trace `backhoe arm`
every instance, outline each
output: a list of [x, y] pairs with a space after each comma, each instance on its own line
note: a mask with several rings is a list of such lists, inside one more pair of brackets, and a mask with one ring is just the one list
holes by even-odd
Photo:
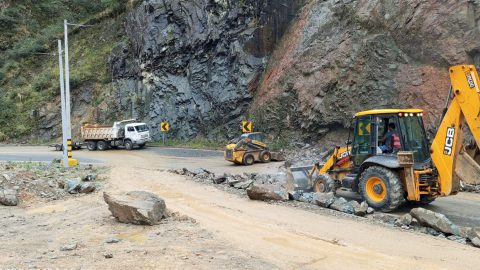
[[440, 191], [443, 197], [452, 194], [456, 194], [460, 189], [460, 179], [455, 171], [456, 162], [462, 145], [464, 124], [466, 119], [478, 146], [480, 146], [480, 99], [479, 78], [475, 68], [473, 65], [452, 66], [449, 70], [454, 97], [439, 127], [431, 148], [431, 157], [439, 173], [439, 177]]

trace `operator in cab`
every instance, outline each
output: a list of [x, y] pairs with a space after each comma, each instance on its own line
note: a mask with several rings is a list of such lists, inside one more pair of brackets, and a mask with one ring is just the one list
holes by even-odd
[[395, 134], [398, 138], [398, 133], [396, 130], [396, 128], [395, 123], [389, 123], [389, 132], [386, 133], [383, 138], [382, 138], [377, 141], [382, 142], [386, 143], [385, 144], [378, 147], [383, 151], [386, 151], [392, 149], [391, 144], [392, 140]]

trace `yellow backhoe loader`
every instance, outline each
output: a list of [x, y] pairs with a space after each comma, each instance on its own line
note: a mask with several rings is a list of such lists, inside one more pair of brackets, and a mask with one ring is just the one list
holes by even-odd
[[[460, 176], [456, 171], [456, 164], [461, 149], [465, 122], [469, 125], [477, 145], [480, 145], [480, 81], [474, 66], [468, 65], [450, 67], [451, 86], [438, 130], [431, 146], [429, 146], [425, 133], [422, 117], [426, 113], [419, 109], [393, 109], [371, 110], [357, 113], [354, 118], [355, 122], [352, 142], [348, 139], [346, 148], [335, 147], [332, 155], [323, 166], [318, 163], [305, 167], [292, 167], [288, 169], [288, 180], [296, 183], [299, 189], [313, 189], [318, 193], [335, 192], [336, 188], [341, 187], [360, 193], [363, 199], [373, 208], [378, 211], [388, 212], [397, 208], [404, 200], [416, 204], [429, 204], [437, 198], [457, 194], [460, 189]], [[382, 146], [379, 139], [383, 138], [389, 127], [395, 127], [397, 136], [392, 136], [388, 145]], [[472, 171], [479, 171], [478, 164], [474, 163], [468, 165], [475, 167]]]

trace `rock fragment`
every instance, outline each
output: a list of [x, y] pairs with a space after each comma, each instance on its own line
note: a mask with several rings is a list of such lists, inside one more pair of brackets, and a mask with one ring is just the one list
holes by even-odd
[[[284, 198], [283, 194], [278, 193], [273, 190], [265, 185], [253, 185], [253, 186], [247, 189], [247, 195], [248, 195], [250, 199], [255, 200], [276, 200], [274, 201], [284, 200]], [[288, 197], [288, 192], [287, 195]]]
[[16, 190], [10, 189], [6, 189], [4, 190], [0, 190], [0, 203], [7, 206], [16, 206], [18, 203], [17, 194]]
[[75, 243], [73, 244], [65, 245], [61, 247], [61, 251], [68, 251], [75, 250], [77, 248], [77, 244]]
[[431, 227], [441, 232], [449, 234], [459, 235], [460, 231], [458, 227], [442, 214], [436, 213], [432, 211], [422, 208], [415, 208], [410, 211], [411, 216], [412, 216], [422, 225]]
[[331, 204], [335, 201], [335, 197], [332, 191], [328, 193], [321, 193], [317, 196], [316, 201], [315, 201], [318, 206], [326, 208], [330, 207]]
[[475, 238], [480, 238], [477, 233], [473, 228], [469, 227], [461, 227], [460, 230], [459, 236], [465, 238], [466, 238], [472, 241]]
[[77, 192], [80, 188], [82, 184], [80, 178], [75, 178], [68, 182], [66, 186], [65, 184], [64, 190], [65, 188], [67, 192], [71, 194], [76, 194]]
[[226, 181], [227, 177], [225, 176], [219, 176], [215, 178], [214, 177], [213, 182], [216, 184], [220, 184]]
[[411, 215], [408, 213], [407, 213], [403, 215], [400, 219], [403, 224], [408, 226], [411, 225], [413, 219]]
[[88, 193], [92, 192], [96, 189], [95, 185], [88, 183], [86, 183], [82, 185], [81, 186], [79, 190], [80, 193]]
[[334, 202], [330, 205], [330, 208], [338, 211], [350, 214], [354, 214], [354, 209], [352, 205], [342, 197], [338, 198], [335, 198]]
[[471, 240], [473, 245], [476, 247], [480, 248], [480, 237], [477, 237], [473, 238], [473, 240]]
[[161, 197], [153, 193], [142, 191], [133, 191], [126, 194], [113, 194], [104, 192], [104, 200], [109, 205], [109, 209], [118, 220], [123, 223], [131, 223], [139, 225], [158, 225], [162, 217], [166, 207], [165, 202]]
[[[354, 213], [357, 217], [358, 216], [364, 217], [366, 215], [368, 208], [368, 204], [365, 202], [363, 202], [357, 207], [354, 206]], [[358, 205], [358, 202], [357, 203]]]

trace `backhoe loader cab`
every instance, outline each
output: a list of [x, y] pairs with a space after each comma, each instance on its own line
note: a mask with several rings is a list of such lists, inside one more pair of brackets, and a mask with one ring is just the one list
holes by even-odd
[[[398, 158], [397, 156], [400, 151], [408, 151], [412, 152], [414, 160], [414, 169], [431, 168], [432, 164], [422, 118], [424, 114], [423, 110], [417, 109], [398, 110], [396, 109], [389, 109], [385, 110], [373, 110], [360, 112], [355, 115], [355, 124], [350, 156], [353, 162], [353, 172], [357, 172], [363, 168], [367, 167], [371, 164], [378, 164], [389, 168], [398, 167]], [[389, 131], [389, 126], [395, 126], [394, 134], [388, 138], [386, 142], [379, 142]], [[386, 150], [381, 149], [382, 145], [386, 148]]]

